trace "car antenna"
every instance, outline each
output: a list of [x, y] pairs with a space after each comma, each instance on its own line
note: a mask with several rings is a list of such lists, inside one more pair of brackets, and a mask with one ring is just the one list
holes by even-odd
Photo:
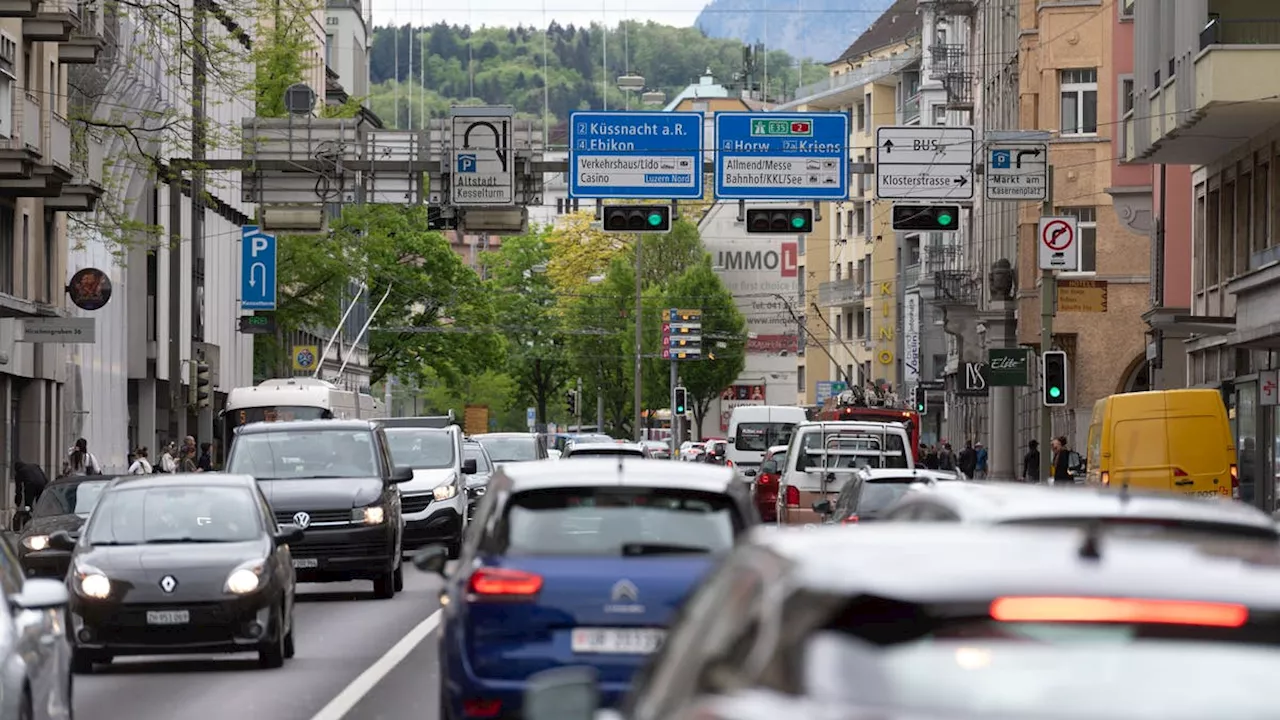
[[1095, 521], [1088, 524], [1083, 542], [1078, 551], [1078, 555], [1081, 559], [1094, 560], [1101, 560], [1100, 545], [1101, 523]]

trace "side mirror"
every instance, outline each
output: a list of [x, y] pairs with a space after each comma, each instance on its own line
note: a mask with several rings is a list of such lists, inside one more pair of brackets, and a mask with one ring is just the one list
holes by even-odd
[[443, 576], [448, 558], [448, 548], [442, 545], [428, 545], [413, 556], [412, 561], [415, 567], [422, 571], [437, 574]]
[[537, 673], [528, 678], [523, 701], [523, 717], [527, 720], [593, 720], [600, 705], [600, 690], [596, 670], [589, 667], [559, 667]]
[[462, 467], [463, 474], [473, 475], [477, 473], [477, 461], [473, 458], [469, 458], [464, 460]]
[[285, 545], [299, 543], [303, 540], [305, 534], [303, 529], [292, 524], [279, 525], [279, 529], [274, 538], [277, 545]]
[[58, 550], [70, 552], [74, 549], [77, 541], [67, 530], [59, 530], [50, 534], [48, 541], [48, 547]]
[[823, 515], [829, 515], [832, 510], [830, 500], [823, 500], [815, 501], [812, 505], [813, 512]]
[[26, 579], [20, 592], [9, 596], [9, 601], [13, 607], [29, 610], [35, 610], [62, 607], [68, 603], [69, 597], [67, 589], [64, 583], [56, 580], [40, 578]]
[[398, 484], [411, 481], [414, 477], [412, 468], [400, 466], [396, 466], [393, 470], [389, 481], [394, 484]]

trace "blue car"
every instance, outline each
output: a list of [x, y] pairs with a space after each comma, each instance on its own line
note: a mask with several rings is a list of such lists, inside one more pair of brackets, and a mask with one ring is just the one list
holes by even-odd
[[[526, 683], [534, 673], [567, 665], [588, 665], [597, 671], [604, 705], [619, 705], [635, 673], [661, 643], [681, 604], [721, 555], [731, 550], [738, 536], [759, 523], [743, 478], [730, 468], [635, 458], [612, 457], [568, 462], [543, 461], [499, 466], [490, 480], [453, 573], [446, 577], [439, 665], [442, 673], [440, 720], [520, 717]], [[414, 559], [419, 568], [444, 575], [448, 550], [432, 545]]]

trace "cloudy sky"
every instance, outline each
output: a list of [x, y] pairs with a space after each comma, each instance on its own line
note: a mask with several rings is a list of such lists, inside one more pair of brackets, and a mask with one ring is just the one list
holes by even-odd
[[705, 2], [701, 0], [448, 0], [444, 2], [425, 2], [421, 0], [372, 0], [372, 12], [375, 25], [410, 23], [424, 25], [442, 21], [457, 24], [510, 26], [520, 24], [542, 28], [551, 19], [563, 25], [571, 24], [580, 25], [604, 21], [613, 26], [623, 20], [652, 21], [679, 26], [691, 26]]

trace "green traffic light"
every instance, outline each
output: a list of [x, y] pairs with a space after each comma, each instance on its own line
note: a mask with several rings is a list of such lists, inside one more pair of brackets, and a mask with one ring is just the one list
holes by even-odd
[[1050, 397], [1055, 398], [1060, 397], [1062, 393], [1061, 388], [1057, 387], [1049, 387], [1049, 393]]
[[657, 212], [651, 212], [648, 216], [648, 223], [652, 226], [656, 227], [662, 225], [663, 218], [661, 214]]
[[802, 216], [796, 216], [792, 218], [791, 223], [793, 227], [799, 229], [805, 227], [805, 218]]
[[953, 220], [952, 216], [947, 213], [942, 213], [937, 218], [939, 225], [943, 225], [946, 226], [951, 224]]

